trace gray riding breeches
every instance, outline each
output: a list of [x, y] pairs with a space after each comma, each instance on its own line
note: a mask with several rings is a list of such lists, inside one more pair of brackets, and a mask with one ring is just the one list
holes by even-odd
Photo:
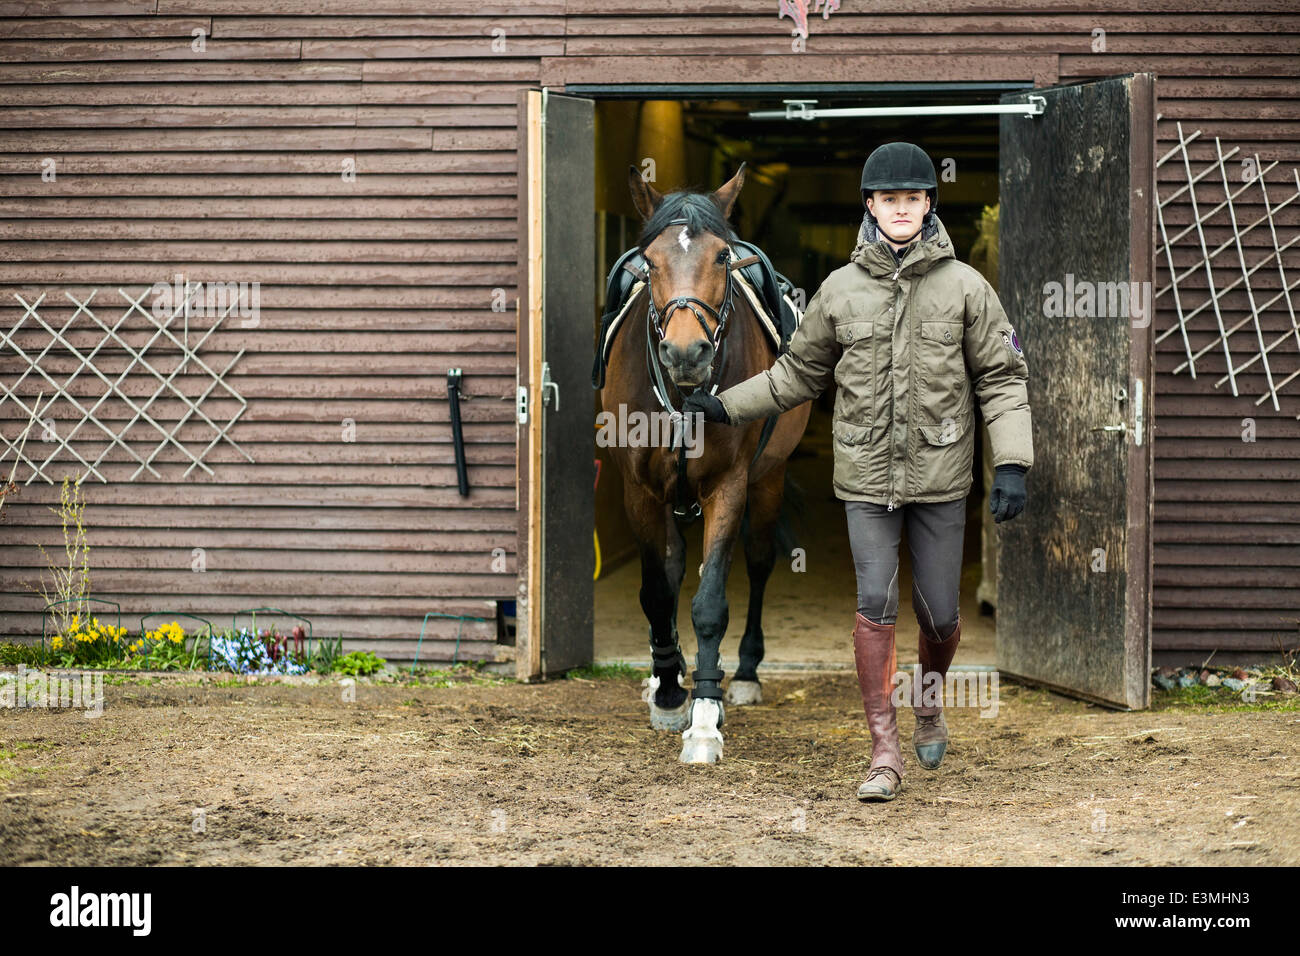
[[919, 625], [940, 639], [950, 636], [958, 624], [960, 579], [963, 553], [966, 499], [934, 503], [909, 503], [889, 511], [886, 506], [858, 501], [845, 501], [849, 537], [856, 570], [859, 613], [877, 624], [896, 623], [898, 607], [899, 546], [902, 524], [906, 519], [913, 580], [913, 602]]

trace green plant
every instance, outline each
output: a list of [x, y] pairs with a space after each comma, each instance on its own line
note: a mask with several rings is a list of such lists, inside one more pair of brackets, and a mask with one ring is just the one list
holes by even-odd
[[387, 661], [369, 652], [355, 651], [337, 659], [333, 665], [334, 672], [354, 676], [367, 676], [382, 670]]
[[0, 666], [8, 666], [25, 665], [31, 667], [37, 667], [44, 666], [47, 662], [47, 654], [39, 645], [7, 642], [0, 644]]
[[342, 639], [341, 634], [333, 641], [324, 637], [315, 650], [310, 664], [310, 668], [322, 674], [328, 674], [332, 672], [336, 661], [342, 657]]
[[39, 592], [28, 583], [27, 588], [44, 596], [46, 606], [58, 603], [57, 608], [51, 611], [56, 623], [56, 632], [63, 633], [72, 630], [73, 619], [89, 617], [89, 609], [86, 599], [90, 592], [89, 553], [84, 522], [85, 503], [80, 477], [74, 483], [66, 474], [62, 483], [60, 507], [48, 509], [60, 518], [64, 541], [64, 547], [68, 565], [66, 569], [54, 563], [42, 545], [36, 544], [48, 564], [52, 579], [48, 586], [43, 573]]

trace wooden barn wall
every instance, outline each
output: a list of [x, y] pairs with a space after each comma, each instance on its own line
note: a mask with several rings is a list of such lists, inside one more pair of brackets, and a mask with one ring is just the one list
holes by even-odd
[[[210, 614], [223, 623], [237, 609], [266, 603], [312, 614], [319, 634], [374, 639], [381, 654], [407, 656], [426, 612], [487, 615], [489, 601], [516, 593], [515, 465], [516, 91], [544, 83], [1033, 80], [1041, 85], [1140, 70], [1158, 73], [1159, 153], [1174, 145], [1174, 121], [1203, 132], [1192, 159], [1205, 161], [1214, 139], [1282, 165], [1267, 180], [1282, 196], [1300, 157], [1300, 21], [1291, 2], [1005, 2], [908, 0], [877, 11], [848, 0], [828, 19], [810, 15], [807, 52], [795, 54], [775, 0], [565, 0], [466, 7], [441, 0], [58, 0], [0, 3], [0, 329], [10, 330], [24, 314], [15, 297], [47, 296], [40, 315], [58, 327], [89, 293], [109, 324], [121, 314], [118, 286], [137, 293], [174, 275], [261, 283], [261, 319], [256, 328], [223, 327], [200, 353], [216, 368], [246, 349], [228, 378], [249, 405], [231, 434], [254, 461], [221, 444], [206, 456], [216, 476], [184, 478], [180, 454], [160, 454], [162, 477], [125, 481], [136, 467], [118, 451], [104, 459], [109, 483], [87, 482], [94, 590], [136, 613], [164, 607]], [[1206, 356], [1197, 381], [1171, 372], [1182, 342], [1166, 338], [1157, 352], [1155, 647], [1160, 654], [1268, 650], [1295, 633], [1300, 604], [1300, 381], [1284, 390], [1281, 413], [1252, 405], [1259, 376], [1243, 374], [1241, 399], [1213, 387], [1223, 359]], [[56, 546], [62, 538], [48, 511], [59, 489], [35, 482], [7, 501], [0, 546], [6, 631], [39, 631], [38, 603], [23, 586], [41, 563], [33, 541]], [[457, 494], [444, 372], [462, 367], [470, 498]], [[450, 658], [457, 623], [432, 620], [422, 655]], [[492, 629], [466, 624], [460, 656], [493, 657]], [[110, 400], [96, 414], [122, 427], [135, 412]], [[1276, 216], [1279, 232], [1296, 234], [1300, 202]], [[212, 430], [190, 421], [177, 434], [206, 444]], [[1256, 417], [1258, 442], [1240, 442], [1240, 418]], [[49, 341], [25, 325], [14, 340], [24, 348]], [[18, 430], [12, 403], [0, 404], [5, 436]], [[1196, 195], [1217, 204], [1223, 187], [1207, 179]], [[213, 397], [210, 412], [224, 423], [235, 403]], [[1187, 224], [1190, 206], [1173, 204], [1166, 222]], [[1174, 320], [1166, 296], [1155, 321], [1160, 330]], [[1162, 195], [1179, 185], [1172, 168], [1159, 177]], [[43, 159], [54, 158], [57, 181], [40, 180]], [[9, 354], [0, 373], [11, 384], [20, 367]], [[1264, 328], [1281, 330], [1285, 312], [1273, 307]], [[1216, 244], [1226, 235], [1221, 215], [1206, 230]], [[344, 419], [356, 421], [356, 441], [340, 441]], [[356, 160], [356, 182], [341, 179], [344, 158]], [[207, 571], [192, 571], [193, 549], [204, 548]], [[1106, 31], [1106, 52], [1091, 52], [1096, 28]], [[206, 52], [191, 50], [194, 29], [206, 32]], [[492, 569], [493, 548], [505, 549], [505, 572]], [[128, 319], [123, 334], [144, 334], [147, 323]], [[160, 398], [155, 407], [175, 420], [179, 407]], [[1225, 307], [1241, 310], [1241, 292], [1229, 292]], [[1249, 199], [1238, 217], [1262, 213]], [[82, 397], [100, 395], [84, 377]]]

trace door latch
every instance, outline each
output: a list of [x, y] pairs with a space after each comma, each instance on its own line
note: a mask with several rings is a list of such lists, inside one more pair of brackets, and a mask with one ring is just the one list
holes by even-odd
[[[554, 394], [554, 408], [558, 413], [560, 405], [560, 394], [558, 384], [552, 380], [550, 376], [549, 363], [543, 361], [542, 366], [542, 401], [544, 406], [550, 407], [550, 394]], [[548, 393], [547, 389], [553, 389], [553, 393]]]
[[[1134, 422], [1133, 426], [1134, 444], [1139, 446], [1143, 444], [1144, 430], [1143, 382], [1140, 378], [1134, 380], [1134, 400], [1133, 404]], [[1129, 430], [1126, 422], [1112, 425], [1096, 426], [1091, 429], [1094, 431], [1112, 431], [1125, 432]], [[1126, 391], [1121, 387], [1116, 390], [1115, 398], [1118, 402], [1122, 403], [1127, 400]]]

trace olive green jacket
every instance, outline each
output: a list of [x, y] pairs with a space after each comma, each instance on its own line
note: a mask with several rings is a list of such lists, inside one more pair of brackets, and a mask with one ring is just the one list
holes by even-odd
[[813, 297], [796, 333], [773, 367], [716, 394], [735, 426], [789, 410], [818, 396], [834, 380], [838, 386], [832, 424], [834, 455], [833, 487], [838, 498], [882, 504], [949, 501], [967, 496], [973, 482], [974, 399], [977, 395], [990, 433], [994, 466], [1011, 463], [1033, 466], [1031, 420], [1026, 387], [1028, 369], [1015, 333], [992, 287], [975, 269], [955, 259], [949, 236], [937, 216], [928, 216], [922, 239], [910, 245], [900, 265], [868, 219], [849, 263], [830, 274]]

